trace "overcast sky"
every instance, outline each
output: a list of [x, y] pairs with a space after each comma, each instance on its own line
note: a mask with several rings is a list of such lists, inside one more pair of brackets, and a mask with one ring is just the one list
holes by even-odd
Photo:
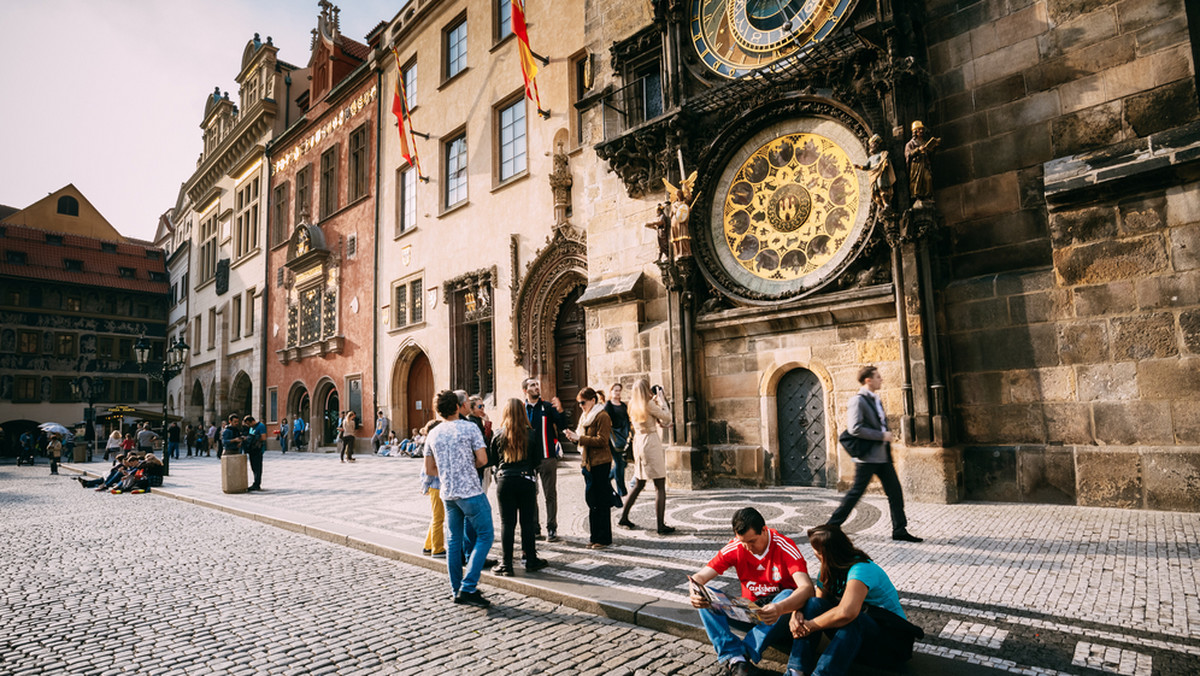
[[[0, 47], [0, 203], [20, 209], [72, 182], [123, 235], [151, 240], [160, 215], [174, 205], [180, 184], [191, 175], [202, 147], [201, 124], [205, 99], [217, 85], [237, 102], [236, 76], [244, 47], [256, 32], [273, 38], [281, 59], [301, 67], [308, 63], [311, 35], [320, 9], [314, 0], [0, 0], [0, 25], [6, 29]], [[341, 32], [359, 41], [381, 21], [390, 20], [406, 0], [341, 0]]]

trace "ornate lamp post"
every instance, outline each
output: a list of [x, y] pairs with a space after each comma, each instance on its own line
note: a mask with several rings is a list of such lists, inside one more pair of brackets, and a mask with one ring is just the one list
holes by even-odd
[[163, 466], [163, 475], [169, 475], [169, 465], [170, 455], [167, 443], [167, 404], [166, 391], [168, 382], [181, 372], [185, 365], [190, 348], [180, 336], [167, 348], [161, 367], [161, 371], [156, 371], [149, 362], [151, 347], [143, 334], [135, 345], [134, 350], [136, 359], [142, 372], [163, 383], [162, 426], [161, 435], [164, 441]]
[[90, 462], [95, 446], [95, 414], [94, 403], [100, 398], [100, 390], [105, 384], [104, 379], [98, 377], [94, 378], [82, 374], [71, 381], [70, 385], [74, 396], [78, 400], [87, 402], [84, 419], [86, 426], [86, 439], [88, 451], [87, 457]]

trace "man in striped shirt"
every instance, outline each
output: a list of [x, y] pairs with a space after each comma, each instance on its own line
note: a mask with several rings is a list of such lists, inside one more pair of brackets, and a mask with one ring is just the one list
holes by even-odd
[[744, 640], [735, 636], [725, 615], [710, 608], [707, 599], [694, 589], [691, 595], [691, 604], [699, 610], [703, 624], [720, 660], [731, 675], [744, 676], [751, 674], [750, 662], [759, 663], [766, 646], [779, 643], [783, 649], [790, 645], [789, 669], [794, 666], [799, 671], [803, 641], [793, 641], [788, 625], [791, 613], [804, 607], [805, 603], [814, 596], [814, 588], [804, 559], [795, 543], [790, 539], [767, 527], [761, 514], [753, 508], [742, 508], [734, 514], [731, 523], [736, 536], [702, 568], [691, 579], [703, 586], [733, 566], [740, 582], [743, 597], [759, 604], [758, 623], [749, 628]]

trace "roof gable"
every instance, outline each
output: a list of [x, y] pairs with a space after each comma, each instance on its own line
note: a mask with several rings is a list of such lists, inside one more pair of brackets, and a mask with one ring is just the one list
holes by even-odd
[[[3, 219], [5, 223], [25, 226], [52, 232], [78, 235], [100, 239], [122, 241], [126, 240], [72, 183]], [[60, 201], [63, 197], [75, 201], [76, 216], [69, 213], [60, 213]]]

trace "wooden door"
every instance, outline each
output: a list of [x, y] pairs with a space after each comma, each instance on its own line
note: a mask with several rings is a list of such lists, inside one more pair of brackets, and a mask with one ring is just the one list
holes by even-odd
[[578, 422], [576, 398], [579, 391], [587, 386], [587, 370], [584, 310], [576, 303], [583, 291], [582, 286], [569, 294], [562, 304], [557, 318], [555, 332], [555, 368], [556, 394], [562, 402], [565, 415], [572, 429]]
[[784, 375], [777, 390], [777, 419], [779, 444], [780, 479], [783, 485], [813, 486], [825, 487], [826, 483], [825, 415], [823, 389], [817, 376], [807, 369], [797, 368]]
[[409, 369], [406, 391], [407, 395], [407, 424], [410, 429], [406, 430], [397, 430], [397, 437], [404, 437], [408, 435], [412, 428], [420, 428], [435, 417], [433, 379], [431, 365], [426, 355], [422, 352], [414, 360]]

